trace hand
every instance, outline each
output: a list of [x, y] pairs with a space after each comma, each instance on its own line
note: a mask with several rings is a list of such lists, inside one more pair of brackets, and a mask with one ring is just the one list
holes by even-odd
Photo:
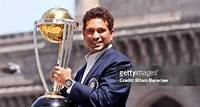
[[69, 68], [65, 68], [67, 69], [62, 68], [59, 66], [55, 66], [52, 71], [51, 80], [62, 86], [66, 85], [65, 84], [65, 80], [70, 79], [72, 79], [72, 70]]

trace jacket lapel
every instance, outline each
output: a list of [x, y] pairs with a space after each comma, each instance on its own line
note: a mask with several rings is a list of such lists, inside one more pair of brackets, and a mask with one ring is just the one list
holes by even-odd
[[97, 69], [102, 63], [103, 65], [104, 60], [105, 60], [110, 56], [113, 51], [113, 48], [111, 48], [107, 50], [103, 53], [103, 56], [102, 54], [98, 60], [97, 60], [88, 73], [83, 83], [84, 84], [86, 84], [88, 80]]
[[81, 82], [84, 72], [86, 68], [86, 64], [87, 65], [86, 63], [78, 72], [75, 77], [75, 81], [80, 82]]

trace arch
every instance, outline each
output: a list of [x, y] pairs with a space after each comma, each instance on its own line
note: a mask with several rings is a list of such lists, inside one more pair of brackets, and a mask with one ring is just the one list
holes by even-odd
[[151, 105], [150, 107], [184, 107], [182, 105], [173, 99], [167, 96], [164, 96], [162, 97], [156, 101], [152, 104]]
[[[159, 88], [160, 89], [153, 90], [144, 95], [140, 100], [137, 101], [140, 101], [136, 103], [136, 107], [185, 107], [184, 100], [174, 93], [168, 90], [164, 90]], [[173, 104], [175, 105], [179, 105], [179, 106], [156, 106], [156, 104], [161, 103], [162, 103], [162, 105], [165, 103], [165, 105], [168, 101], [169, 102], [173, 105]]]

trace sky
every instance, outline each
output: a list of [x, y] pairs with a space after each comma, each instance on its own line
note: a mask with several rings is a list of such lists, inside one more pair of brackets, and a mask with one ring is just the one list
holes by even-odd
[[44, 12], [51, 8], [56, 7], [62, 7], [66, 9], [70, 12], [73, 17], [75, 16], [75, 0], [0, 0], [0, 35], [12, 34], [17, 33], [33, 31], [33, 24], [35, 20], [39, 20], [42, 16]]

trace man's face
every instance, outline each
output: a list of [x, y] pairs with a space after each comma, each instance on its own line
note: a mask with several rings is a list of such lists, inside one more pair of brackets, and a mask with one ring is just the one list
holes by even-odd
[[98, 18], [93, 18], [95, 19], [90, 19], [90, 20], [86, 22], [86, 27], [84, 31], [83, 30], [84, 39], [86, 43], [88, 48], [89, 48], [90, 53], [94, 53], [100, 51], [106, 47], [107, 45], [111, 43], [113, 37], [112, 32], [110, 32], [107, 26], [108, 23], [103, 21], [102, 19]]

